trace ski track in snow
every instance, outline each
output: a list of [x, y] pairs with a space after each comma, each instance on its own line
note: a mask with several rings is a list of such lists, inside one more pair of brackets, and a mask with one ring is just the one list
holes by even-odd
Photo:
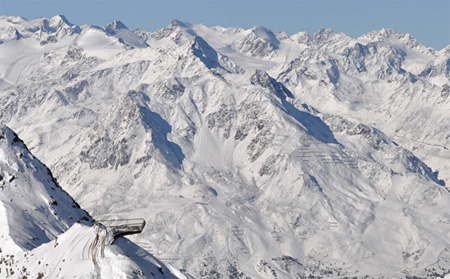
[[[31, 61], [34, 57], [34, 55], [30, 55], [22, 57], [21, 57], [13, 61], [8, 67], [4, 75], [4, 79], [13, 84], [17, 84], [21, 79], [21, 76], [23, 72], [27, 65], [31, 63]], [[13, 79], [10, 78], [11, 74], [12, 72], [13, 74]], [[16, 72], [12, 70], [16, 68]], [[22, 60], [22, 63], [18, 63], [21, 62]], [[22, 64], [23, 62], [23, 65], [19, 65]]]

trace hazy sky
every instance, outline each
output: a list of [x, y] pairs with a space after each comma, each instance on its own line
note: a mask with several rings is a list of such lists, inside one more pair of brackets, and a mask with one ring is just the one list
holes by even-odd
[[437, 49], [441, 49], [450, 44], [450, 0], [392, 0], [388, 1], [366, 0], [295, 0], [239, 0], [199, 0], [195, 1], [187, 0], [132, 0], [126, 1], [111, 0], [55, 0], [51, 1], [29, 0], [0, 0], [0, 15], [16, 15], [31, 19], [42, 17], [51, 17], [57, 14], [65, 15], [71, 23], [80, 25], [85, 24], [104, 25], [115, 19], [119, 19], [131, 29], [140, 28], [151, 31], [168, 25], [172, 19], [176, 19], [192, 23], [203, 23], [209, 26], [235, 27], [239, 26], [246, 29], [258, 25], [264, 26], [274, 31], [284, 31], [290, 35], [301, 31], [314, 32], [322, 27], [330, 28], [338, 32], [343, 32], [352, 37], [357, 37], [372, 30], [378, 30], [384, 27], [392, 28], [400, 32], [412, 34], [420, 43]]

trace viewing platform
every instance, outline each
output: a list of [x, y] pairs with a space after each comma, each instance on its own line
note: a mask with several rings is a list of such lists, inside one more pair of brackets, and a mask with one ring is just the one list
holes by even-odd
[[115, 240], [124, 236], [134, 234], [138, 234], [142, 232], [146, 224], [145, 220], [141, 218], [135, 219], [106, 220], [99, 220], [94, 223], [95, 236], [86, 251], [87, 257], [92, 259], [95, 265], [96, 263], [96, 258], [100, 257], [104, 257], [104, 252], [105, 246], [113, 244]]
[[137, 218], [135, 219], [131, 219], [109, 220], [100, 220], [95, 222], [100, 226], [104, 226], [107, 232], [108, 236], [112, 237], [112, 243], [118, 238], [128, 235], [134, 234], [138, 234], [142, 232], [147, 222], [142, 218]]

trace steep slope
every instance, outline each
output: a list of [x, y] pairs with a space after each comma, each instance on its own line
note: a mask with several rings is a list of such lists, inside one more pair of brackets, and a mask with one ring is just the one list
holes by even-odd
[[92, 256], [90, 246], [95, 245], [98, 235], [92, 227], [76, 224], [52, 242], [46, 243], [33, 250], [11, 255], [9, 250], [3, 251], [0, 258], [0, 273], [8, 278], [126, 278], [186, 278], [181, 272], [170, 266], [165, 265], [137, 245], [123, 238], [115, 241], [113, 245], [106, 245], [103, 252], [103, 256]]
[[5, 126], [0, 126], [0, 133], [0, 222], [1, 226], [0, 231], [1, 236], [0, 243], [0, 273], [3, 278], [55, 278], [66, 277], [89, 278], [117, 278], [123, 276], [132, 276], [136, 278], [185, 278], [180, 272], [173, 268], [168, 268], [147, 252], [135, 244], [124, 239], [119, 239], [112, 245], [106, 245], [102, 247], [104, 256], [94, 255], [92, 245], [103, 239], [98, 226], [86, 212], [61, 188], [53, 177], [49, 169], [45, 166], [29, 152], [27, 148], [14, 132]]
[[29, 152], [23, 143], [14, 132], [4, 126], [0, 126], [0, 163], [2, 222], [4, 222], [1, 234], [11, 238], [12, 242], [2, 243], [2, 247], [16, 246], [21, 249], [30, 250], [53, 239], [77, 222], [92, 226], [92, 219], [85, 211], [81, 210], [76, 202], [61, 188], [53, 177], [49, 169], [45, 166]]
[[[209, 27], [173, 21], [170, 25], [152, 33], [141, 30], [131, 31], [118, 21], [104, 27], [82, 26], [71, 42], [48, 54], [39, 55], [27, 66], [15, 85], [2, 83], [0, 118], [22, 134], [74, 197], [97, 218], [145, 216], [151, 226], [134, 240], [163, 260], [185, 269], [197, 278], [289, 278], [349, 276], [379, 278], [416, 276], [422, 278], [447, 274], [450, 268], [449, 217], [448, 168], [447, 107], [442, 80], [445, 70], [424, 70], [428, 67], [442, 67], [440, 61], [445, 61], [445, 50], [437, 53], [420, 45], [409, 36], [390, 30], [376, 31], [356, 39], [324, 29], [314, 34], [299, 33], [291, 37], [259, 27], [250, 29]], [[10, 38], [1, 46], [8, 50], [13, 44]], [[426, 165], [418, 156], [427, 159]]]

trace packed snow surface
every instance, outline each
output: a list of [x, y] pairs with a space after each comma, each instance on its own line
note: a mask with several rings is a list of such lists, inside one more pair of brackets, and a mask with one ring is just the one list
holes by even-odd
[[[422, 45], [410, 35], [383, 28], [354, 39], [326, 28], [312, 34], [300, 32], [291, 36], [259, 26], [250, 29], [213, 27], [174, 20], [166, 27], [155, 31], [131, 30], [118, 20], [105, 26], [73, 25], [64, 16], [29, 21], [18, 17], [0, 17], [0, 120], [18, 132], [30, 148], [51, 170], [64, 188], [96, 219], [145, 217], [148, 225], [142, 234], [130, 238], [144, 249], [161, 261], [180, 268], [183, 276], [198, 278], [412, 278], [442, 278], [450, 272], [450, 136], [450, 48], [435, 50]], [[70, 237], [79, 234], [81, 239], [89, 239], [92, 229], [85, 225], [71, 226], [64, 221], [55, 226]], [[52, 248], [51, 243], [59, 231], [51, 226], [47, 238], [51, 241], [38, 247], [43, 258]], [[15, 233], [5, 233], [5, 243], [26, 245], [26, 239]], [[7, 215], [8, 202], [0, 203], [0, 214]], [[108, 255], [121, 255], [119, 244]], [[2, 217], [0, 223], [9, 225], [10, 219]], [[7, 165], [10, 173], [21, 167]], [[125, 266], [139, 266], [134, 260]], [[71, 266], [66, 262], [60, 268]]]

